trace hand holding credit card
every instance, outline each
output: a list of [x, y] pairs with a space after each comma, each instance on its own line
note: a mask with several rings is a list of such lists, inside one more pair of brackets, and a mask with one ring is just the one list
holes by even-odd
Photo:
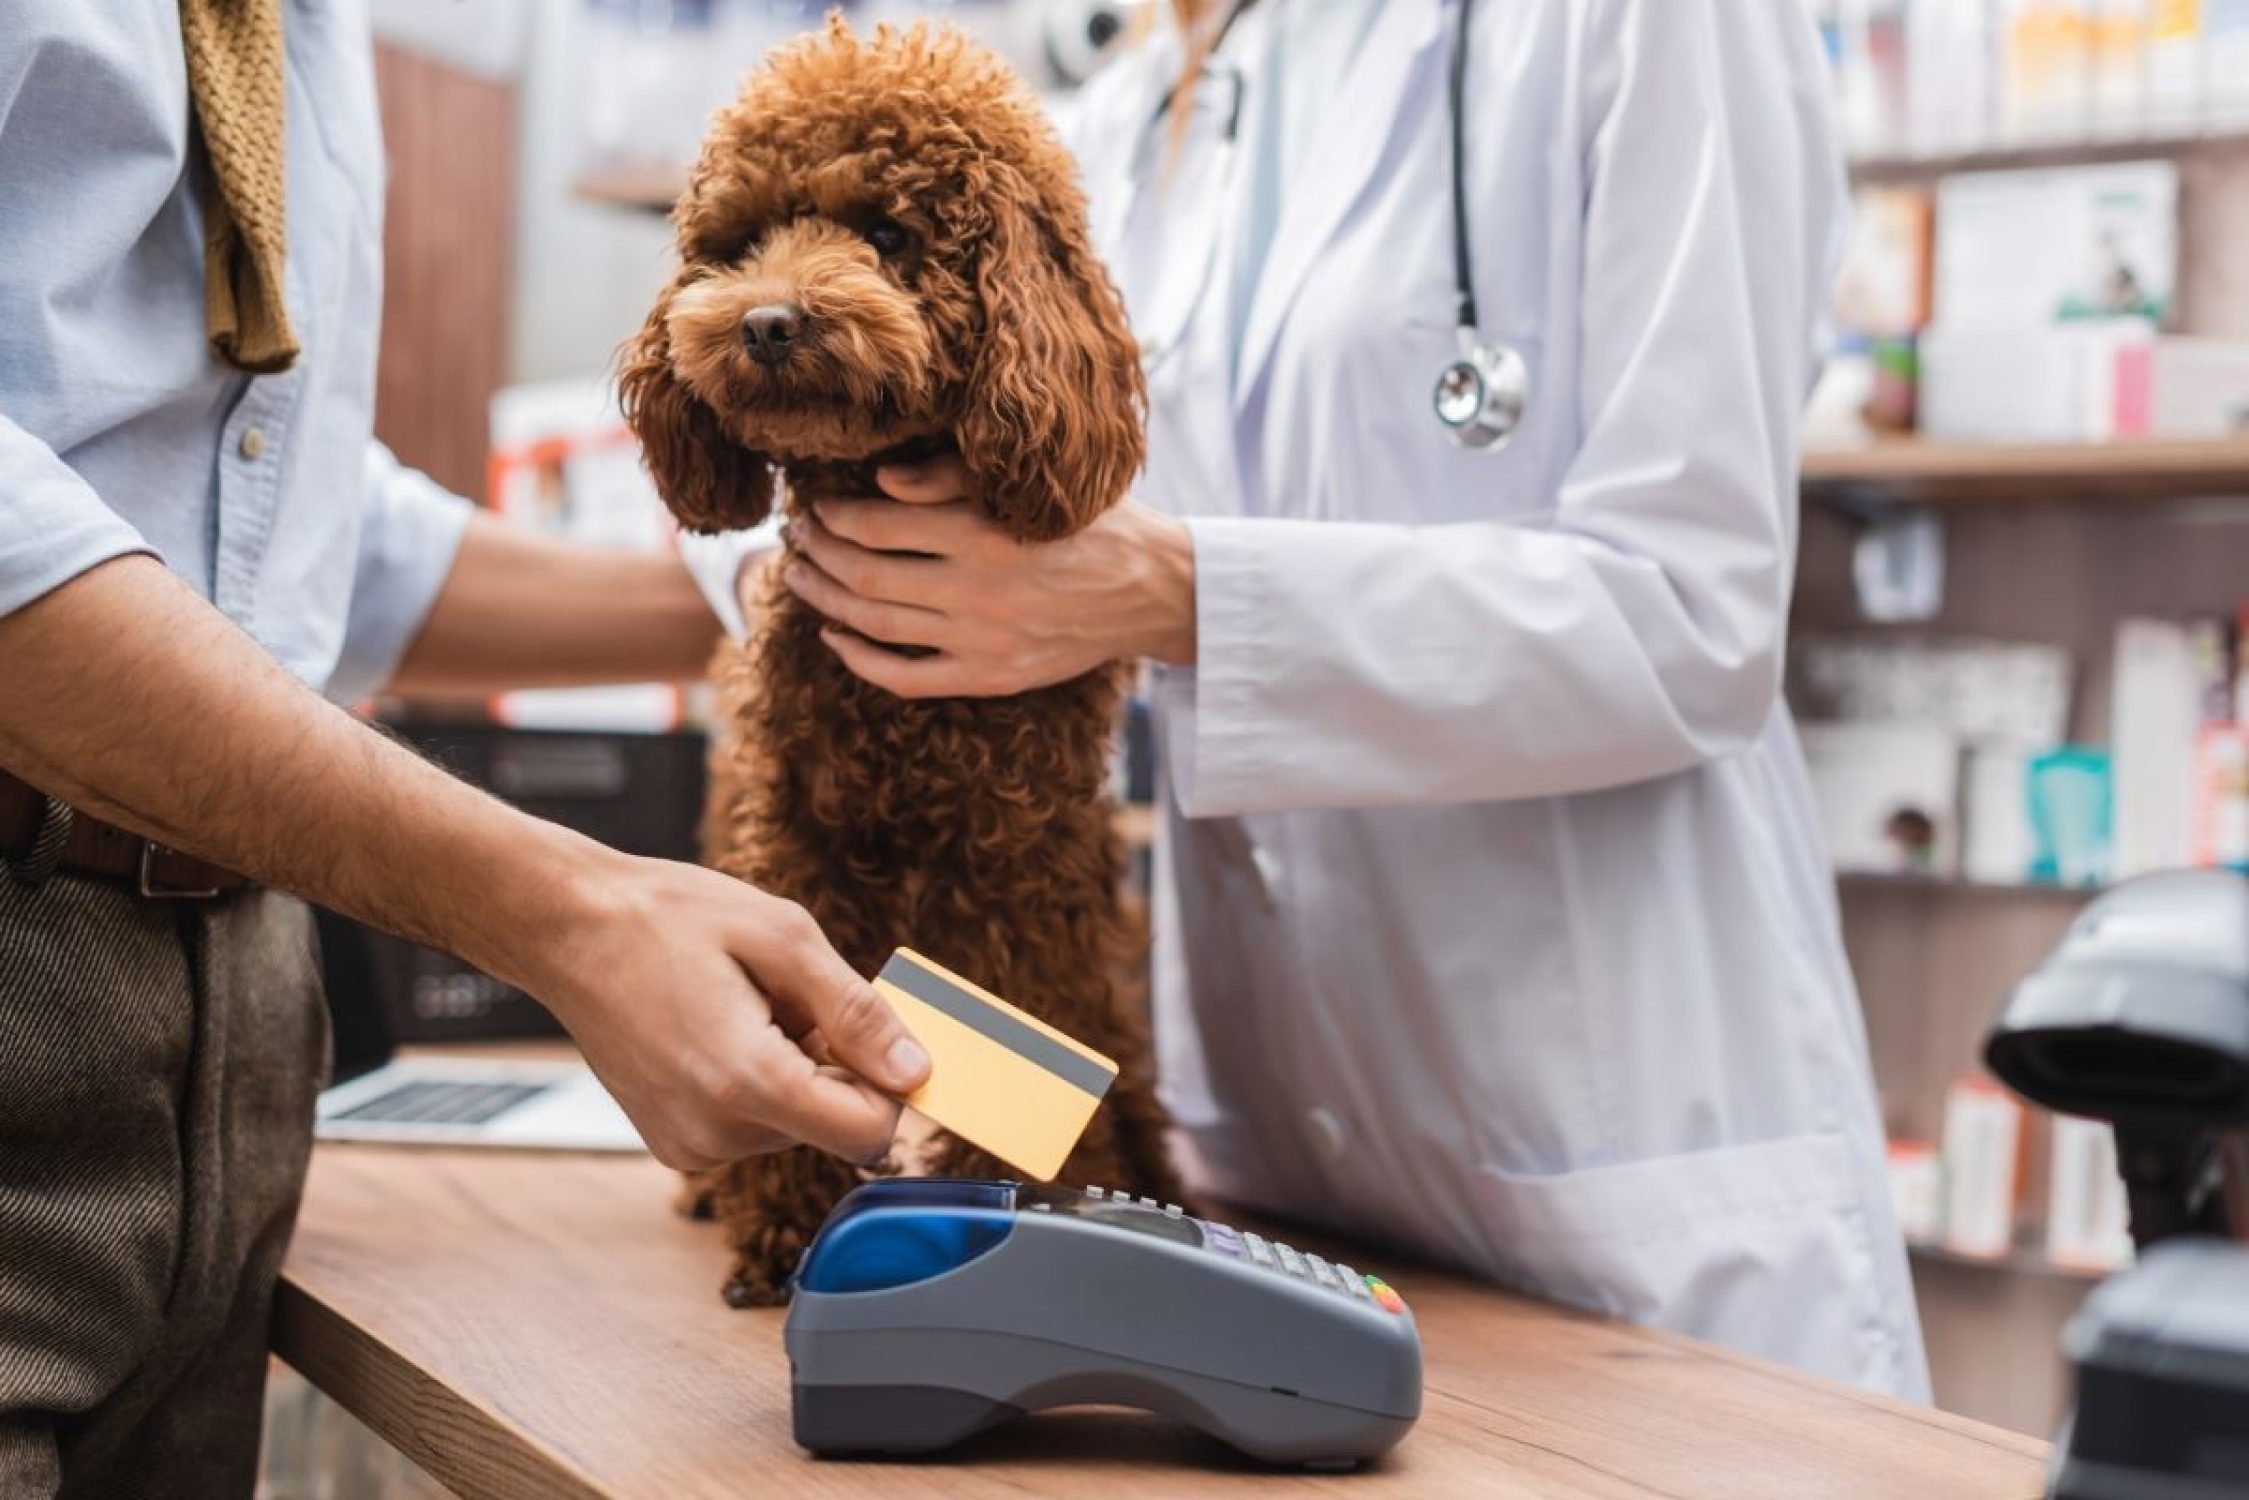
[[1051, 1180], [1060, 1170], [1118, 1073], [1117, 1063], [916, 953], [901, 947], [876, 978], [874, 985], [932, 1057], [930, 1078], [903, 1102], [938, 1124], [1040, 1181]]

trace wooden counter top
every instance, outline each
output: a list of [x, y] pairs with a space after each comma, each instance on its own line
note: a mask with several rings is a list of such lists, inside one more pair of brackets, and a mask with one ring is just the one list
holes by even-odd
[[1049, 1413], [985, 1436], [941, 1462], [814, 1462], [793, 1445], [780, 1311], [730, 1312], [717, 1296], [725, 1258], [716, 1230], [674, 1216], [672, 1176], [648, 1160], [322, 1146], [317, 1156], [276, 1313], [275, 1349], [286, 1361], [439, 1479], [465, 1495], [510, 1497], [1015, 1496], [1330, 1494], [1365, 1500], [1479, 1495], [1564, 1500], [1904, 1497], [2036, 1497], [2045, 1446], [2027, 1438], [1825, 1384], [1679, 1339], [1563, 1312], [1446, 1276], [1409, 1271], [1363, 1255], [1413, 1302], [1425, 1340], [1427, 1397], [1420, 1425], [1382, 1464], [1360, 1474], [1319, 1476], [1258, 1470], [1191, 1432], [1136, 1413]]

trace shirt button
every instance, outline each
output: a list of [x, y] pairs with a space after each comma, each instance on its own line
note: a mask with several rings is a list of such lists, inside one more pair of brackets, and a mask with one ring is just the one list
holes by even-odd
[[254, 462], [261, 458], [266, 450], [267, 443], [266, 436], [260, 427], [252, 426], [242, 432], [238, 445], [238, 451], [244, 460]]
[[1304, 1120], [1307, 1136], [1317, 1155], [1324, 1164], [1333, 1164], [1342, 1158], [1346, 1145], [1346, 1134], [1341, 1121], [1333, 1111], [1324, 1106], [1314, 1106], [1305, 1111]]

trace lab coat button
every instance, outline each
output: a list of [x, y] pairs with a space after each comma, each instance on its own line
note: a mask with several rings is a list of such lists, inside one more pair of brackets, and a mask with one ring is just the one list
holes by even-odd
[[1342, 1122], [1333, 1111], [1324, 1106], [1313, 1106], [1306, 1111], [1304, 1118], [1307, 1137], [1315, 1152], [1323, 1163], [1331, 1164], [1341, 1159], [1346, 1149], [1347, 1139]]

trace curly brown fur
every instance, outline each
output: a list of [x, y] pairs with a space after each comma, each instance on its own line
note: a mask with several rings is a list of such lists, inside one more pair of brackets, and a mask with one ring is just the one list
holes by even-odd
[[[685, 527], [722, 530], [761, 521], [780, 492], [793, 513], [824, 497], [872, 495], [878, 459], [950, 450], [962, 455], [978, 503], [999, 526], [1027, 542], [1072, 534], [1122, 497], [1143, 459], [1141, 371], [1117, 296], [1089, 245], [1076, 171], [1035, 102], [997, 59], [947, 29], [880, 30], [865, 40], [834, 19], [826, 31], [775, 54], [715, 122], [675, 218], [682, 266], [624, 355], [623, 399], [661, 493]], [[904, 701], [853, 677], [818, 636], [823, 621], [785, 589], [772, 586], [754, 644], [723, 655], [715, 673], [730, 733], [712, 856], [720, 868], [808, 906], [847, 961], [869, 973], [905, 942], [1120, 1061], [1120, 1079], [1065, 1168], [1067, 1178], [1175, 1198], [1142, 1017], [1118, 988], [1128, 940], [1118, 894], [1123, 858], [1105, 782], [1125, 677], [1121, 665], [1012, 699]], [[691, 1183], [687, 1201], [717, 1214], [738, 1254], [727, 1297], [738, 1306], [779, 1301], [796, 1258], [857, 1171], [802, 1149], [729, 1167]], [[961, 1141], [941, 1137], [931, 1164], [946, 1175], [1007, 1175], [1004, 1166]], [[787, 308], [791, 339], [756, 358], [745, 315]]]

